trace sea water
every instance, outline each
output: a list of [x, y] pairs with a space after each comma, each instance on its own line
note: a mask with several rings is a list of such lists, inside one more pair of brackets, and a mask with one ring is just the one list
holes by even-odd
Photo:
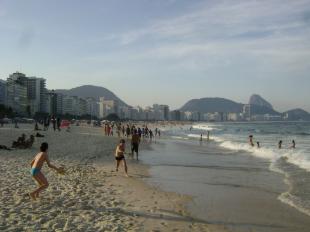
[[[237, 225], [246, 227], [245, 231], [250, 228], [255, 231], [272, 231], [271, 228], [277, 228], [281, 231], [304, 231], [310, 221], [310, 122], [276, 122], [250, 123], [226, 123], [198, 123], [186, 126], [173, 126], [164, 128], [164, 134], [167, 139], [158, 141], [152, 146], [153, 150], [144, 156], [143, 160], [151, 165], [152, 183], [157, 184], [166, 189], [194, 196], [195, 200], [194, 208], [198, 209], [198, 218], [219, 222]], [[261, 148], [250, 146], [248, 140], [249, 135], [253, 135], [254, 143], [259, 142]], [[281, 150], [277, 147], [279, 140], [283, 141]], [[296, 149], [291, 148], [293, 139], [296, 143]], [[210, 141], [206, 141], [208, 131], [210, 135]], [[199, 142], [202, 134], [203, 141]], [[240, 226], [236, 231], [241, 231]], [[295, 215], [294, 211], [299, 211]]]

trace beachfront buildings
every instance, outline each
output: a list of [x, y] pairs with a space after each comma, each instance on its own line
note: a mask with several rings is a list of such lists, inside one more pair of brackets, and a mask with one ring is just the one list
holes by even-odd
[[46, 88], [46, 80], [42, 78], [28, 77], [22, 73], [16, 72], [12, 74], [7, 79], [5, 85], [4, 92], [5, 98], [5, 105], [12, 108], [15, 112], [21, 115], [26, 115], [28, 116], [33, 115], [37, 112], [46, 112], [47, 107]]

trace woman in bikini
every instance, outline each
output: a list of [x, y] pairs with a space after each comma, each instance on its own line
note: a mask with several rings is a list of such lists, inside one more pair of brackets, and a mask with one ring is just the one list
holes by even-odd
[[128, 177], [127, 170], [127, 166], [124, 154], [125, 152], [125, 140], [123, 139], [121, 139], [119, 144], [116, 148], [115, 154], [116, 166], [116, 170], [117, 172], [121, 161], [123, 164], [124, 168], [126, 177]]

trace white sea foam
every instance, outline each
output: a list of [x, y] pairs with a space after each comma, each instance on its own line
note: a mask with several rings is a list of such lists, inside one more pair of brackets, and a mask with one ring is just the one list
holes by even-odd
[[196, 129], [208, 131], [220, 130], [219, 129], [212, 125], [200, 124], [196, 125], [193, 125], [193, 128]]
[[278, 198], [280, 201], [293, 207], [303, 213], [309, 216], [310, 216], [310, 210], [305, 208], [304, 206], [304, 202], [299, 198], [293, 195], [288, 192], [284, 192], [286, 193], [282, 193]]
[[241, 150], [246, 151], [255, 156], [262, 158], [269, 159], [272, 163], [280, 158], [285, 158], [287, 162], [291, 163], [307, 171], [310, 171], [310, 162], [304, 150], [298, 149], [284, 149], [278, 150], [280, 149], [264, 148], [259, 148], [253, 147], [245, 143], [241, 143], [229, 141], [225, 141], [224, 139], [217, 137], [213, 137], [214, 140], [219, 143], [220, 146], [231, 150], [239, 151]]

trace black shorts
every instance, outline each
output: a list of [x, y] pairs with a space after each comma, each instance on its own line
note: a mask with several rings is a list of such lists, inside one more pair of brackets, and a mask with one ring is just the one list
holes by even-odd
[[121, 161], [119, 160], [124, 160], [126, 158], [123, 156], [117, 156], [119, 157], [115, 157], [115, 160]]
[[132, 143], [131, 148], [132, 152], [134, 152], [138, 153], [139, 145], [138, 143]]

